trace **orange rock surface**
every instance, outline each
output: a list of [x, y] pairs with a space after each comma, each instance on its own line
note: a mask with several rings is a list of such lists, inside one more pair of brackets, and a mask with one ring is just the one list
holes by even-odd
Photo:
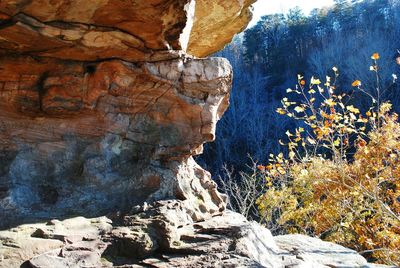
[[115, 0], [95, 0], [91, 1], [81, 0], [36, 0], [32, 1], [18, 0], [2, 0], [0, 4], [0, 49], [5, 53], [14, 52], [67, 59], [91, 61], [101, 59], [116, 58], [132, 61], [156, 61], [177, 58], [183, 51], [195, 56], [203, 57], [215, 52], [220, 49], [232, 39], [233, 35], [245, 28], [252, 17], [248, 7], [254, 0], [215, 1], [211, 0], [137, 0], [133, 1]]
[[219, 58], [200, 59], [193, 56], [204, 56], [214, 52], [230, 41], [234, 34], [245, 27], [250, 18], [249, 5], [254, 1], [168, 0], [89, 0], [2, 0], [0, 4], [0, 216], [0, 228], [27, 221], [74, 215], [96, 216], [117, 210], [128, 210], [133, 206], [171, 198], [183, 200], [189, 208], [192, 221], [198, 221], [219, 213], [225, 209], [225, 197], [218, 192], [210, 174], [195, 163], [192, 156], [201, 153], [203, 143], [214, 140], [216, 123], [228, 106], [232, 75], [231, 67], [226, 60]]

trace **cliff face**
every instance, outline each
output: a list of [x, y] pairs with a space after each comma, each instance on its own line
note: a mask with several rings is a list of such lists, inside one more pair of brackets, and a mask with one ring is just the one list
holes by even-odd
[[228, 62], [220, 58], [199, 59], [192, 56], [204, 56], [216, 51], [229, 42], [233, 35], [245, 27], [251, 17], [248, 7], [254, 0], [217, 1], [205, 0], [142, 0], [128, 1], [118, 0], [74, 1], [58, 0], [6, 0], [0, 2], [0, 201], [1, 227], [42, 218], [63, 217], [76, 214], [94, 216], [117, 210], [128, 210], [133, 206], [165, 199], [179, 199], [189, 204], [191, 217], [195, 220], [200, 220], [225, 210], [224, 196], [218, 193], [210, 175], [195, 163], [191, 156], [201, 153], [203, 143], [214, 139], [216, 123], [227, 107], [233, 72]]

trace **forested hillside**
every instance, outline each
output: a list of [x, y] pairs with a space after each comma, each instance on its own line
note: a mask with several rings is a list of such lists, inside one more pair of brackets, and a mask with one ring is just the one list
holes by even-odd
[[312, 76], [324, 79], [326, 75], [333, 75], [332, 66], [338, 67], [339, 76], [336, 86], [338, 91], [352, 96], [352, 104], [363, 110], [371, 106], [371, 99], [352, 88], [351, 83], [356, 79], [362, 81], [363, 87], [371, 93], [375, 94], [376, 77], [369, 69], [372, 53], [379, 52], [380, 56], [379, 68], [379, 82], [382, 88], [382, 101], [391, 100], [395, 111], [400, 111], [400, 88], [396, 87], [392, 74], [399, 76], [399, 68], [392, 57], [400, 46], [400, 3], [396, 0], [379, 0], [353, 1], [337, 0], [332, 7], [313, 10], [308, 17], [298, 8], [292, 9], [287, 15], [279, 14], [265, 16], [254, 26], [235, 38], [233, 42], [217, 55], [228, 58], [234, 69], [234, 83], [230, 107], [218, 125], [216, 142], [206, 145], [204, 154], [199, 159], [215, 176], [223, 175], [222, 168], [226, 165], [238, 171], [243, 170], [250, 161], [249, 156], [260, 162], [266, 162], [270, 153], [276, 153], [285, 150], [278, 143], [287, 129], [294, 129], [299, 123], [287, 117], [279, 116], [275, 111], [281, 104], [281, 99], [286, 96], [286, 89], [295, 87], [299, 73], [308, 84]]

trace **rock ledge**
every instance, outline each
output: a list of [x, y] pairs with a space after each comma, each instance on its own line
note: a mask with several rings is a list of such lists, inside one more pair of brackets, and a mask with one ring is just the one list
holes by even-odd
[[273, 237], [269, 231], [255, 222], [249, 222], [239, 214], [229, 211], [201, 222], [196, 222], [191, 216], [191, 208], [187, 203], [176, 200], [170, 200], [133, 208], [130, 214], [89, 219], [80, 217], [63, 220], [52, 220], [46, 223], [22, 225], [9, 230], [0, 232], [0, 267], [25, 267], [44, 268], [83, 267], [161, 267], [269, 267], [274, 268], [297, 267], [385, 267], [366, 263], [368, 262], [354, 251], [335, 244], [300, 235], [289, 235]]

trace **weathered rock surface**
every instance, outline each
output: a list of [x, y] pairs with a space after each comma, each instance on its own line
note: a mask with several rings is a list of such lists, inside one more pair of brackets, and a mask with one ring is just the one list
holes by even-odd
[[185, 58], [154, 63], [137, 64], [116, 60], [89, 64], [28, 57], [4, 57], [0, 62], [0, 157], [2, 165], [0, 172], [0, 184], [2, 191], [0, 202], [1, 227], [21, 219], [28, 220], [44, 217], [62, 217], [66, 215], [79, 215], [94, 216], [117, 209], [125, 209], [136, 204], [171, 198], [190, 200], [198, 212], [195, 216], [200, 220], [203, 214], [213, 214], [224, 210], [223, 196], [218, 193], [210, 175], [196, 164], [190, 156], [201, 153], [203, 143], [214, 139], [216, 122], [227, 107], [231, 78], [231, 68], [227, 61], [219, 58], [205, 59]]
[[[205, 57], [220, 50], [224, 45], [231, 42], [232, 38], [235, 34], [244, 30], [252, 17], [252, 13], [248, 7], [257, 0], [237, 0], [223, 1], [196, 1], [195, 18], [195, 22], [190, 37], [188, 47], [188, 53], [196, 56]], [[209, 33], [208, 37], [204, 39], [204, 33]]]
[[249, 223], [240, 215], [229, 211], [202, 222], [195, 222], [189, 217], [191, 208], [187, 203], [175, 200], [157, 202], [147, 207], [141, 206], [135, 214], [115, 216], [113, 222], [105, 217], [90, 219], [79, 217], [62, 221], [52, 220], [45, 224], [34, 224], [24, 225], [0, 233], [0, 267], [19, 267], [24, 263], [25, 267], [45, 268], [72, 267], [235, 267], [269, 267], [273, 268], [286, 267], [384, 267], [382, 266], [370, 266], [365, 259], [353, 251], [337, 245], [301, 235], [293, 235], [273, 237], [269, 231], [256, 223]]
[[93, 60], [113, 58], [118, 58], [130, 61], [156, 61], [177, 58], [181, 50], [195, 56], [206, 56], [220, 49], [231, 40], [233, 35], [241, 31], [252, 18], [248, 6], [256, 0], [234, 0], [230, 1], [220, 0], [136, 0], [132, 1], [116, 0], [97, 0], [93, 1], [75, 0], [37, 0], [33, 1], [17, 0], [1, 0], [0, 5], [0, 53], [28, 53], [32, 55], [47, 56], [71, 60]]
[[180, 199], [191, 204], [191, 219], [198, 221], [222, 212], [225, 207], [224, 196], [218, 193], [210, 175], [195, 163], [191, 156], [202, 153], [202, 144], [213, 140], [216, 123], [227, 107], [233, 72], [228, 62], [221, 58], [199, 59], [189, 55], [204, 56], [222, 48], [235, 34], [246, 26], [251, 17], [249, 6], [254, 0], [215, 1], [207, 0], [114, 0], [83, 1], [79, 0], [5, 0], [0, 3], [0, 228], [55, 217], [63, 218], [72, 215], [82, 215], [93, 217], [117, 210], [126, 210], [133, 206], [165, 199]]

